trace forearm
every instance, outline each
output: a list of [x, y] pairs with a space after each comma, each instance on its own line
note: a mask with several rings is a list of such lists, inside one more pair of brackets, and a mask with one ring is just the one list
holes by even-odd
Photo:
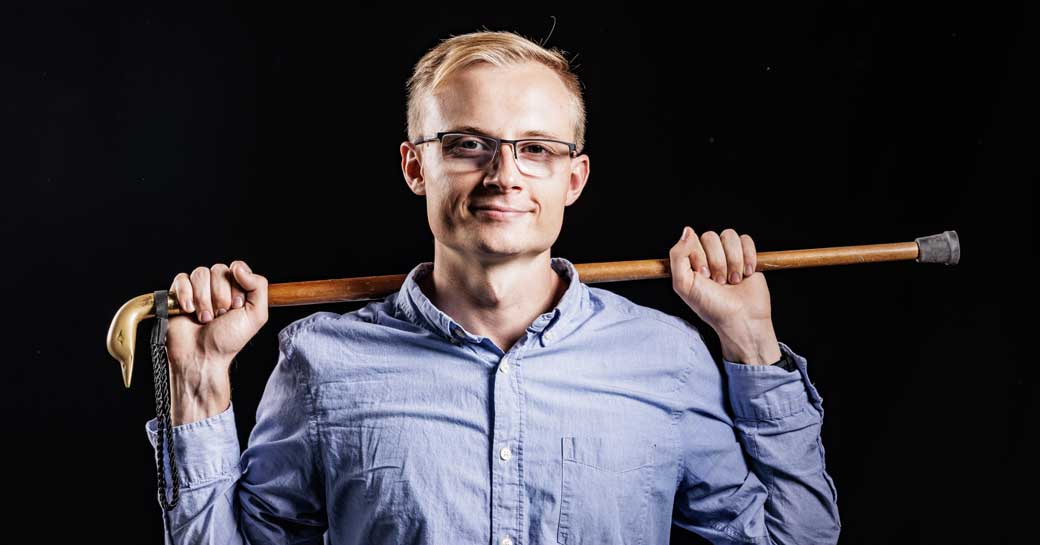
[[828, 543], [836, 541], [840, 530], [836, 490], [825, 468], [824, 449], [820, 435], [823, 414], [822, 399], [807, 377], [805, 360], [785, 346], [781, 345], [796, 363], [799, 372], [790, 372], [768, 366], [739, 364], [727, 360], [725, 364], [729, 380], [730, 399], [736, 418], [734, 423], [739, 432], [740, 440], [750, 460], [750, 468], [766, 487], [765, 518], [770, 535], [779, 543]]

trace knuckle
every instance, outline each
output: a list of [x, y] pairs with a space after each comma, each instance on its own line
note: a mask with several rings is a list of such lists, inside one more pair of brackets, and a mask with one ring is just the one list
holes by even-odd
[[733, 229], [732, 228], [728, 228], [724, 230], [723, 230], [721, 234], [721, 236], [726, 238], [735, 237], [737, 236], [737, 232]]
[[198, 266], [191, 272], [191, 277], [197, 279], [203, 278], [207, 278], [209, 274], [209, 268], [202, 266]]
[[212, 273], [216, 274], [220, 274], [230, 270], [226, 264], [218, 263], [213, 265], [210, 269]]
[[179, 272], [174, 278], [171, 284], [172, 289], [181, 290], [185, 287], [190, 287], [190, 280], [187, 274], [183, 272]]

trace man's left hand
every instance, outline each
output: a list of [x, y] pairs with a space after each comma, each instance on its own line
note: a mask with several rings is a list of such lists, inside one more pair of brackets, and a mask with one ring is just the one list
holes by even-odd
[[721, 235], [709, 230], [698, 237], [691, 227], [686, 226], [681, 239], [670, 249], [670, 264], [674, 290], [699, 317], [713, 328], [720, 338], [723, 356], [727, 361], [757, 365], [768, 365], [780, 359], [781, 353], [771, 319], [770, 299], [765, 277], [761, 272], [755, 272], [757, 258], [753, 239], [747, 235], [738, 235], [734, 229], [723, 230]]

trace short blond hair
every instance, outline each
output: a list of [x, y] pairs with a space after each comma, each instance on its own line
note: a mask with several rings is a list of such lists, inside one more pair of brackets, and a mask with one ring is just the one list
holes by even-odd
[[424, 119], [423, 98], [436, 92], [443, 82], [453, 74], [477, 63], [487, 63], [500, 67], [514, 66], [526, 62], [538, 62], [556, 72], [572, 96], [573, 121], [576, 148], [579, 153], [584, 149], [586, 113], [581, 84], [562, 51], [555, 48], [547, 49], [516, 33], [505, 31], [480, 31], [447, 38], [424, 54], [415, 66], [413, 73], [407, 83], [407, 134], [409, 141], [415, 142], [424, 137], [421, 133]]

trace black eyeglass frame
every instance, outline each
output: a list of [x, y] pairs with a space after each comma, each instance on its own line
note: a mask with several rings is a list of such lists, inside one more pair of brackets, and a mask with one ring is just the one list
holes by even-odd
[[454, 131], [437, 132], [434, 137], [412, 142], [415, 146], [434, 141], [441, 141], [445, 135], [454, 134], [477, 137], [495, 141], [495, 147], [492, 156], [489, 160], [489, 164], [492, 163], [497, 156], [497, 152], [503, 143], [511, 144], [514, 151], [514, 159], [518, 161], [517, 143], [521, 142], [536, 141], [547, 141], [567, 145], [569, 149], [569, 157], [573, 158], [577, 156], [576, 144], [563, 141], [545, 138], [528, 138], [511, 140], [498, 138], [488, 135]]

